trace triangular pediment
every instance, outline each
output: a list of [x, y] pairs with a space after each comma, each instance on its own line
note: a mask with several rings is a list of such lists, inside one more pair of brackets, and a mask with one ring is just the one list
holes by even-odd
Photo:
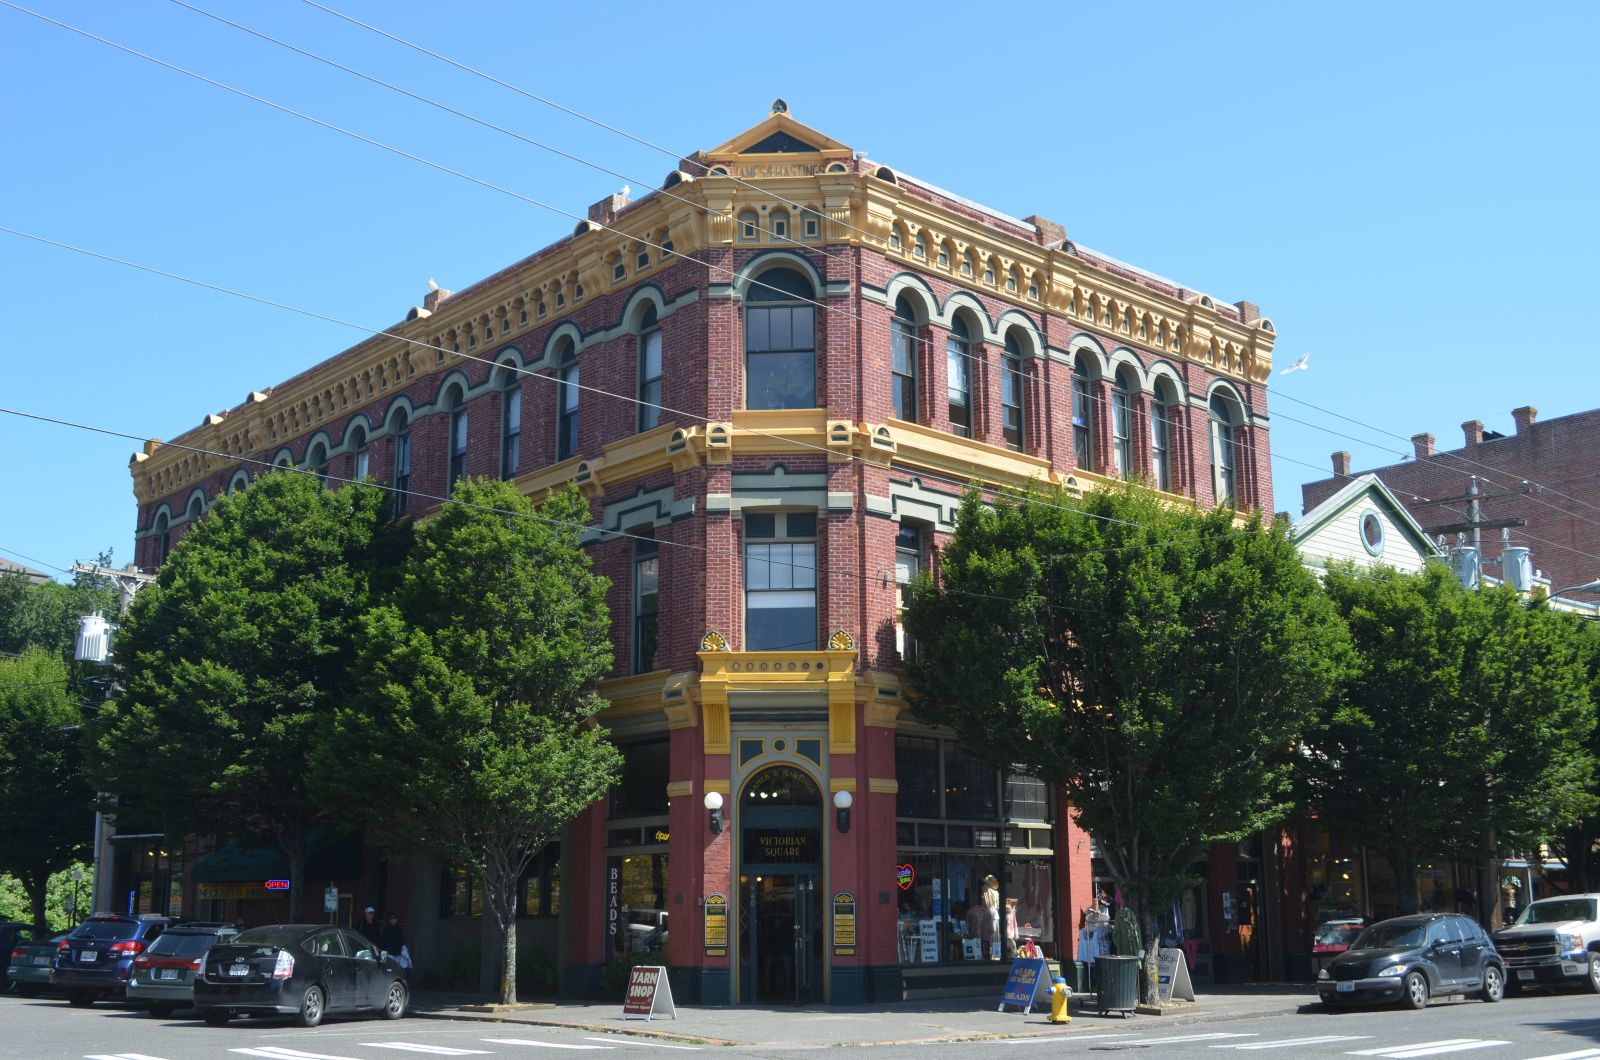
[[706, 162], [747, 160], [752, 156], [779, 156], [814, 155], [826, 159], [848, 159], [852, 153], [850, 147], [794, 119], [785, 110], [771, 114], [765, 120], [715, 148], [700, 153], [699, 158]]

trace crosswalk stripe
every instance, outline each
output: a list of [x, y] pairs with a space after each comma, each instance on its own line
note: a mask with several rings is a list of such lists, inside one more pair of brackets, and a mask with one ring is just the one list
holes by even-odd
[[1554, 1054], [1540, 1057], [1530, 1058], [1528, 1060], [1593, 1060], [1600, 1057], [1600, 1048], [1590, 1048], [1559, 1054]]
[[520, 1045], [543, 1048], [575, 1050], [603, 1050], [615, 1048], [608, 1045], [592, 1045], [553, 1043], [527, 1039], [509, 1038], [486, 1038], [481, 1040], [485, 1042], [497, 1044]]
[[[689, 1051], [700, 1051], [700, 1047], [641, 1041], [636, 1039], [630, 1039], [627, 1044], [631, 1046], [639, 1046]], [[586, 1041], [612, 1042], [616, 1039], [594, 1037], [585, 1037]]]
[[1369, 1039], [1373, 1036], [1322, 1035], [1291, 1039], [1246, 1043], [1227, 1043], [1210, 1046], [1215, 1049], [1262, 1050], [1328, 1044], [1338, 1042], [1364, 1040]]
[[1180, 1043], [1235, 1038], [1259, 1037], [1253, 1033], [1211, 1032], [1174, 1036], [1147, 1038], [1137, 1038], [1130, 1040], [1117, 1042], [1118, 1046]]
[[282, 1047], [265, 1046], [257, 1048], [233, 1048], [228, 1051], [244, 1055], [271, 1058], [271, 1060], [362, 1060], [354, 1057], [306, 1052]]
[[454, 1056], [479, 1055], [490, 1055], [487, 1051], [401, 1042], [371, 1042], [362, 1044], [368, 1047], [381, 1048], [437, 1055]]
[[1046, 1043], [1061, 1043], [1065, 1041], [1076, 1042], [1101, 1039], [1112, 1039], [1129, 1037], [1132, 1032], [1115, 1032], [1109, 1033], [1072, 1034], [1068, 1037], [1056, 1035], [1035, 1037], [1002, 1039], [998, 1040], [995, 1044], [1010, 1045], [1028, 1045]]
[[1401, 1060], [1508, 1045], [1509, 1041], [1476, 1039], [1449, 1039], [1432, 1042], [1383, 1047], [1367, 1050], [1350, 1052], [1346, 1055], [1363, 1056], [1378, 1056]]
[[146, 1054], [127, 1053], [119, 1054], [85, 1054], [85, 1060], [164, 1060], [164, 1058], [150, 1056]]

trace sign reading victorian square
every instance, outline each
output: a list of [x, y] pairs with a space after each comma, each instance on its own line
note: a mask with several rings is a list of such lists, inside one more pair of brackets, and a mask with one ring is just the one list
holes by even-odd
[[820, 830], [813, 828], [788, 828], [757, 827], [744, 829], [743, 860], [748, 864], [778, 865], [783, 864], [818, 864], [821, 860]]

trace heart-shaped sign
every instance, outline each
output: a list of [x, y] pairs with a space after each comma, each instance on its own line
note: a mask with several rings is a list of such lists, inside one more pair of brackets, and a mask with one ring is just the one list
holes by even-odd
[[915, 873], [913, 866], [909, 864], [899, 864], [896, 870], [896, 879], [899, 890], [908, 890], [914, 885]]

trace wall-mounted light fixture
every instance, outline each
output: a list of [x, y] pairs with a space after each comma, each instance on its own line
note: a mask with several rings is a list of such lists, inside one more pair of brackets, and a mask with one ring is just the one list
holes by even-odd
[[833, 802], [836, 809], [836, 819], [837, 827], [840, 833], [849, 833], [851, 818], [851, 808], [853, 804], [853, 795], [848, 790], [839, 790], [833, 794]]
[[713, 835], [719, 835], [723, 830], [723, 808], [724, 800], [721, 792], [709, 791], [704, 796], [704, 805], [709, 812], [710, 829]]

